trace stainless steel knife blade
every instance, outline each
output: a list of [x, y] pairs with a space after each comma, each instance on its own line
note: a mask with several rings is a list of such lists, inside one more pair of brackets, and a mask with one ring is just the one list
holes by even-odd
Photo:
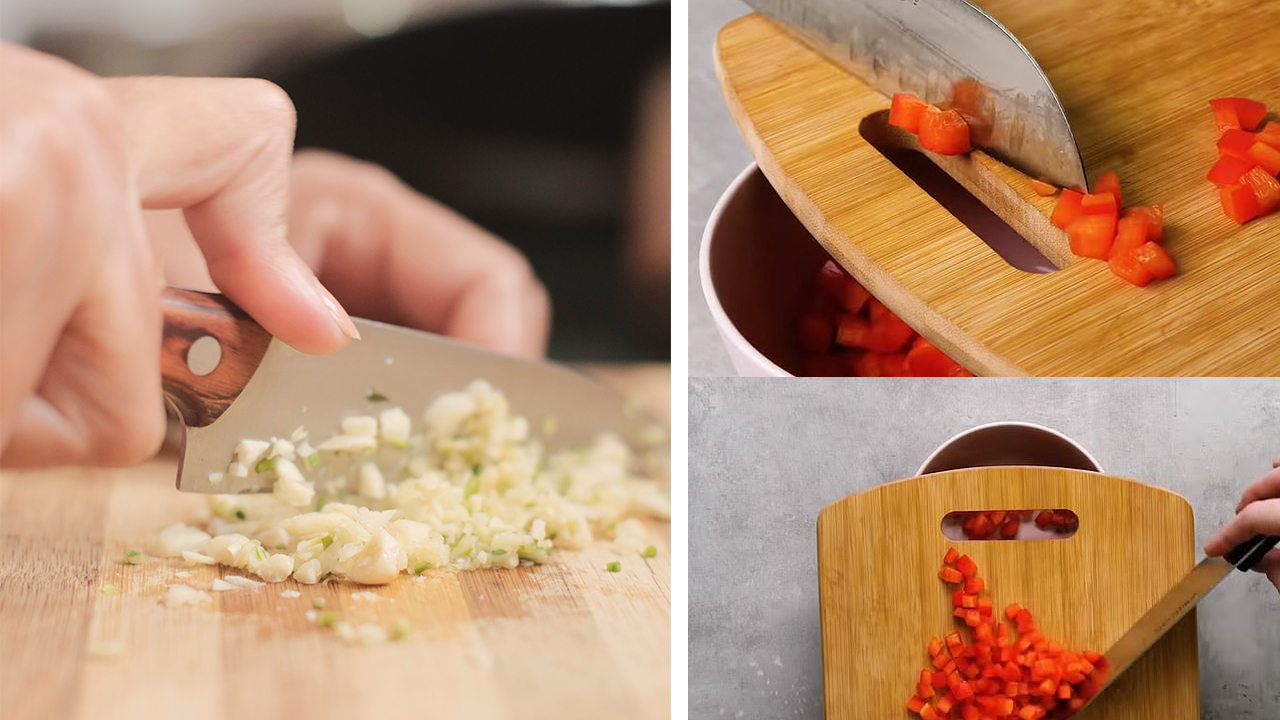
[[[239, 441], [246, 438], [288, 437], [293, 429], [304, 424], [315, 444], [337, 434], [342, 417], [373, 414], [398, 405], [418, 422], [427, 406], [439, 395], [460, 390], [475, 379], [485, 379], [507, 395], [513, 411], [528, 418], [534, 433], [548, 416], [555, 419], [555, 432], [543, 442], [551, 450], [578, 446], [609, 430], [631, 440], [634, 447], [654, 441], [654, 429], [663, 427], [615, 390], [575, 370], [555, 364], [508, 357], [436, 335], [372, 321], [354, 319], [362, 338], [334, 354], [321, 356], [303, 354], [274, 338], [248, 384], [223, 415], [207, 427], [185, 427], [177, 485], [179, 490], [206, 493], [269, 492], [272, 482], [250, 469], [248, 478], [226, 477], [216, 486], [209, 481], [210, 472], [225, 472]], [[369, 399], [375, 391], [387, 400]]]
[[1030, 175], [1064, 187], [1087, 186], [1085, 168], [1061, 102], [1041, 68], [1023, 45], [995, 19], [966, 0], [746, 0], [747, 4], [785, 26], [810, 47], [886, 95], [909, 91], [934, 104], [950, 101], [957, 82], [974, 79], [987, 93], [982, 131], [976, 142], [983, 150]]

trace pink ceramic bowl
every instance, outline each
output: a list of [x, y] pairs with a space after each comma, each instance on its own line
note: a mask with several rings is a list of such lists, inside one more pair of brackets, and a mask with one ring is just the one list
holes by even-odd
[[702, 288], [722, 341], [740, 377], [789, 377], [801, 373], [801, 355], [796, 343], [796, 322], [816, 275], [829, 256], [780, 199], [754, 162], [735, 179], [714, 208], [701, 242], [700, 265]]
[[1054, 467], [1102, 472], [1102, 468], [1096, 459], [1078, 443], [1060, 432], [1037, 424], [1021, 422], [996, 422], [975, 427], [960, 433], [943, 443], [923, 462], [916, 474], [920, 475], [966, 468], [1016, 465]]

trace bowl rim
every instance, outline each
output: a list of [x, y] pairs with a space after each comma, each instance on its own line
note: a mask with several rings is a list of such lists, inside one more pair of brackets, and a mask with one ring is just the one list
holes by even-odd
[[1035, 423], [1020, 421], [997, 421], [981, 424], [961, 431], [939, 445], [921, 464], [916, 474], [917, 476], [931, 474], [928, 468], [940, 454], [957, 442], [966, 437], [977, 432], [998, 427], [1019, 427], [1033, 429], [1056, 437], [1066, 442], [1082, 454], [1093, 466], [1092, 472], [1104, 473], [1103, 468], [1094, 455], [1085, 448], [1078, 442], [1064, 433], [1049, 427]]
[[757, 163], [753, 161], [740, 172], [719, 197], [705, 225], [699, 251], [699, 274], [704, 300], [710, 309], [718, 329], [725, 343], [730, 343], [767, 372], [779, 377], [795, 377], [768, 358], [744, 337], [727, 314], [719, 300], [712, 281], [710, 262], [712, 240], [731, 201], [740, 193], [743, 186], [757, 173], [764, 177]]

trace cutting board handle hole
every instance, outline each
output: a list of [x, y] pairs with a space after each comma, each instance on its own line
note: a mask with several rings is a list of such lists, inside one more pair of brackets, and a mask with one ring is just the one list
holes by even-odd
[[949, 513], [942, 518], [941, 528], [943, 535], [951, 540], [1000, 541], [1038, 540], [1046, 539], [1063, 540], [1074, 536], [1078, 530], [1080, 521], [1078, 515], [1072, 510], [1059, 508], [1038, 510], [998, 510], [958, 511]]
[[860, 125], [860, 134], [881, 154], [986, 244], [1011, 267], [1025, 272], [1042, 274], [1056, 272], [1059, 268], [983, 202], [915, 147], [913, 138], [904, 132], [887, 124], [888, 111], [881, 111], [864, 118]]

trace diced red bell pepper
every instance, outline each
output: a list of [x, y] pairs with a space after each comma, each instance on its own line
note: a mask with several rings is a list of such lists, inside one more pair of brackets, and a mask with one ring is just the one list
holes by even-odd
[[1082, 206], [1083, 193], [1073, 189], [1063, 189], [1051, 218], [1052, 225], [1064, 230], [1073, 222], [1083, 214]]
[[912, 347], [906, 356], [906, 365], [909, 375], [916, 377], [955, 377], [968, 375], [967, 371], [926, 339], [922, 337], [916, 339]]
[[826, 353], [831, 347], [835, 334], [835, 317], [807, 314], [801, 317], [799, 324], [799, 344], [803, 350], [812, 353]]
[[1078, 256], [1107, 260], [1116, 235], [1117, 219], [1114, 214], [1100, 214], [1096, 215], [1086, 215], [1074, 221], [1067, 230], [1072, 251]]
[[1255, 195], [1251, 186], [1242, 183], [1220, 189], [1220, 198], [1225, 214], [1232, 220], [1243, 225], [1259, 216], [1261, 212]]
[[970, 152], [972, 148], [969, 133], [969, 126], [962, 116], [955, 110], [942, 110], [930, 107], [926, 110], [920, 120], [919, 137], [921, 146], [927, 150], [942, 155], [958, 155]]
[[911, 93], [895, 93], [892, 99], [889, 118], [889, 123], [917, 135], [920, 130], [920, 120], [930, 105]]
[[1280, 173], [1280, 150], [1262, 142], [1255, 142], [1247, 152], [1248, 159], [1274, 176]]
[[1280, 122], [1271, 121], [1261, 130], [1255, 136], [1256, 140], [1267, 144], [1280, 150]]
[[858, 356], [854, 362], [853, 371], [857, 377], [907, 377], [905, 354], [897, 353], [866, 352]]
[[1118, 216], [1120, 206], [1114, 194], [1108, 192], [1094, 193], [1084, 195], [1081, 201], [1081, 209], [1084, 215], [1108, 214]]
[[872, 298], [867, 305], [868, 316], [872, 322], [876, 321], [893, 314], [885, 305], [876, 298]]
[[1259, 215], [1266, 215], [1280, 208], [1280, 181], [1260, 167], [1255, 167], [1241, 178], [1243, 184], [1251, 188], [1257, 201]]
[[870, 298], [870, 293], [851, 277], [847, 277], [845, 284], [837, 296], [837, 303], [846, 313], [858, 313]]
[[1154, 278], [1143, 264], [1135, 257], [1132, 251], [1138, 248], [1131, 248], [1123, 252], [1114, 253], [1107, 263], [1114, 274], [1134, 285], [1141, 287], [1150, 283]]
[[960, 552], [953, 547], [949, 547], [944, 556], [943, 561], [945, 565], [950, 565], [954, 566], [955, 562], [960, 558]]
[[958, 568], [948, 566], [943, 568], [938, 575], [943, 582], [950, 584], [963, 584], [965, 577]]
[[804, 375], [808, 377], [847, 377], [849, 373], [849, 362], [847, 358], [839, 355], [821, 353], [819, 354], [806, 354], [803, 359], [803, 367]]
[[1106, 171], [1095, 182], [1093, 193], [1110, 193], [1114, 195], [1117, 209], [1122, 207], [1122, 201], [1120, 181], [1118, 174], [1113, 171]]
[[1163, 218], [1164, 216], [1163, 205], [1159, 204], [1148, 206], [1137, 206], [1131, 207], [1126, 210], [1126, 216], [1140, 215], [1145, 217], [1149, 220], [1148, 231], [1148, 241], [1158, 243], [1162, 243], [1163, 237]]
[[872, 321], [866, 347], [872, 350], [884, 353], [895, 353], [907, 345], [916, 335], [914, 330], [896, 315], [889, 313], [888, 315]]
[[1218, 98], [1210, 101], [1219, 129], [1224, 131], [1233, 128], [1238, 128], [1248, 131], [1256, 129], [1266, 115], [1266, 107], [1263, 103], [1243, 98]]
[[1051, 184], [1032, 178], [1030, 180], [1030, 184], [1033, 190], [1037, 195], [1046, 197], [1055, 195], [1058, 191], [1057, 187]]
[[1209, 180], [1219, 187], [1224, 187], [1238, 183], [1244, 174], [1254, 167], [1254, 162], [1232, 156], [1222, 156], [1215, 164], [1207, 176]]
[[1125, 216], [1118, 221], [1117, 232], [1114, 243], [1111, 249], [1111, 258], [1130, 249], [1139, 247], [1148, 242], [1150, 220], [1147, 216], [1139, 214]]
[[852, 279], [842, 266], [832, 260], [828, 260], [820, 269], [816, 283], [818, 294], [834, 300], [841, 294], [847, 282]]
[[1223, 156], [1232, 156], [1249, 161], [1248, 150], [1258, 141], [1253, 134], [1239, 129], [1232, 129], [1224, 132], [1218, 142], [1219, 154]]
[[871, 331], [871, 324], [866, 320], [856, 315], [848, 314], [841, 314], [837, 320], [835, 341], [839, 346], [851, 348], [868, 348]]
[[956, 560], [955, 568], [966, 578], [970, 578], [977, 574], [977, 564], [967, 555], [962, 555]]
[[1156, 280], [1169, 278], [1176, 274], [1177, 268], [1173, 259], [1163, 247], [1154, 243], [1147, 243], [1140, 247], [1129, 251], [1135, 258]]

